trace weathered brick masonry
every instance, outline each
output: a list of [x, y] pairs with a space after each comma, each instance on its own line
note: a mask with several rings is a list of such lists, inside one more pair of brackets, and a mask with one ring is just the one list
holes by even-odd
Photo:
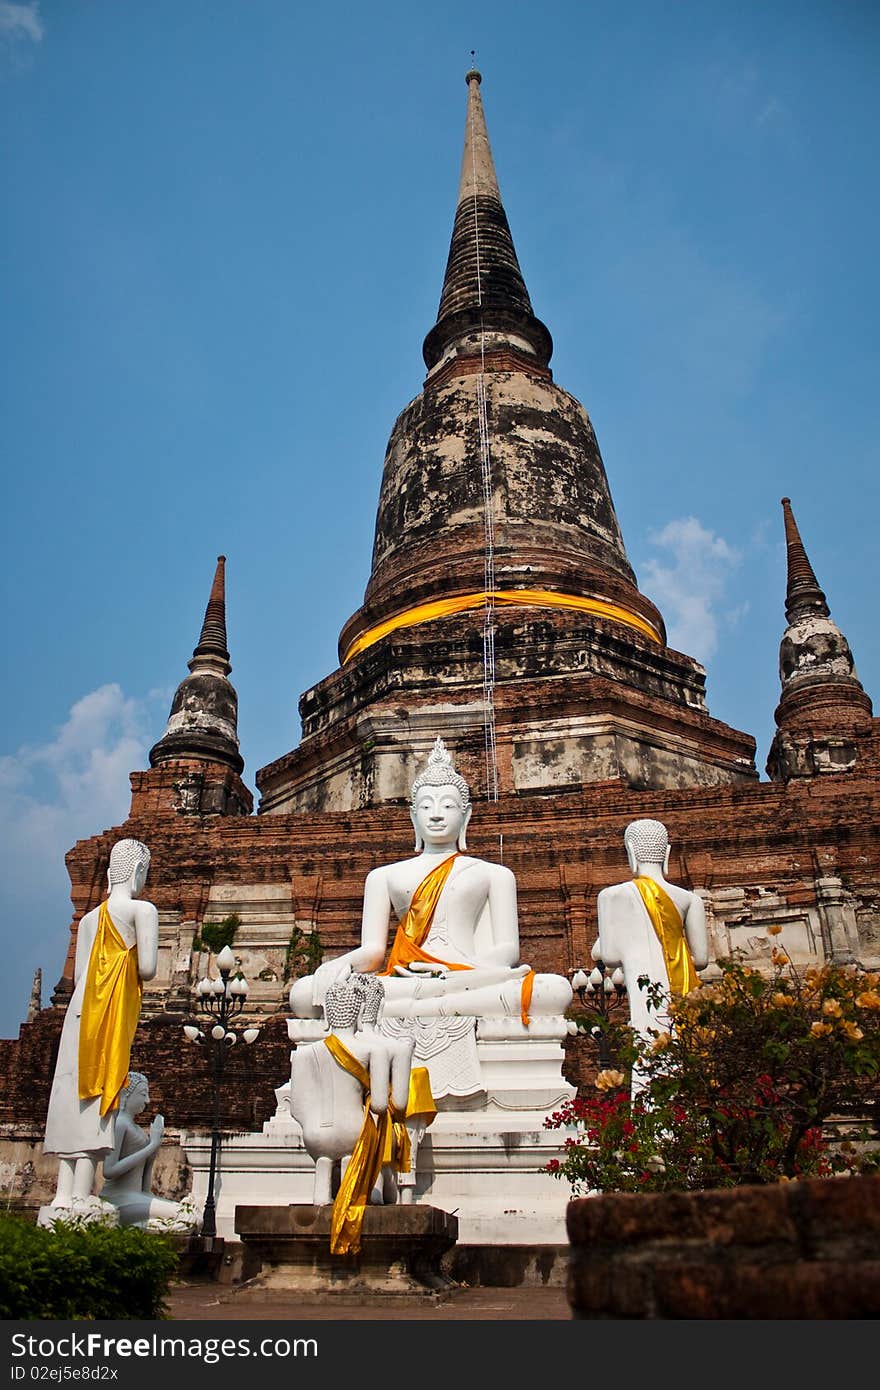
[[574, 1318], [639, 1319], [867, 1319], [880, 1317], [880, 1176], [816, 1180], [697, 1193], [615, 1194], [571, 1200], [566, 1212], [571, 1251], [567, 1291]]

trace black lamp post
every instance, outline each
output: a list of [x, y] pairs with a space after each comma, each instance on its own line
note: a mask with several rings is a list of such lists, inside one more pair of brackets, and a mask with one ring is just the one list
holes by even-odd
[[626, 997], [626, 990], [623, 973], [619, 967], [610, 972], [601, 959], [596, 958], [593, 968], [588, 972], [582, 968], [575, 969], [571, 976], [571, 984], [585, 1013], [594, 1020], [582, 1031], [588, 1031], [597, 1043], [600, 1067], [604, 1069], [610, 1066], [613, 1060], [609, 1046], [608, 1026], [611, 1016], [620, 1006]]
[[205, 1018], [205, 1030], [194, 1024], [185, 1025], [183, 1030], [188, 1040], [208, 1049], [212, 1092], [211, 1146], [207, 1196], [203, 1210], [202, 1232], [207, 1250], [211, 1250], [216, 1233], [216, 1213], [214, 1189], [221, 1139], [221, 1090], [230, 1049], [241, 1039], [250, 1045], [258, 1038], [260, 1030], [254, 1027], [245, 1028], [240, 1034], [231, 1024], [244, 1008], [249, 986], [240, 972], [233, 980], [229, 978], [237, 959], [227, 945], [217, 954], [218, 980], [205, 977], [196, 985], [197, 1009]]

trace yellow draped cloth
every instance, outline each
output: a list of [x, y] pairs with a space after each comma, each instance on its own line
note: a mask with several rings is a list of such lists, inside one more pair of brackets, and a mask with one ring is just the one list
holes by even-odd
[[140, 1013], [142, 985], [138, 971], [136, 944], [128, 948], [114, 925], [106, 903], [100, 905], [98, 924], [89, 960], [80, 1025], [78, 1064], [79, 1098], [84, 1101], [101, 1096], [100, 1111], [101, 1117], [118, 1106], [120, 1092], [127, 1079], [132, 1044]]
[[437, 1111], [431, 1088], [428, 1069], [424, 1067], [415, 1067], [410, 1072], [408, 1101], [405, 1109], [402, 1113], [392, 1106], [389, 1092], [389, 1104], [378, 1124], [381, 1152], [381, 1167], [389, 1164], [398, 1172], [408, 1172], [411, 1161], [411, 1139], [405, 1123], [405, 1119], [423, 1119], [427, 1127], [432, 1123]]
[[536, 971], [531, 970], [523, 979], [521, 987], [521, 1019], [523, 1026], [528, 1027], [530, 1022], [529, 1009], [531, 1002]]
[[[452, 970], [470, 970], [472, 966], [442, 960], [424, 951], [421, 946], [428, 934], [439, 899], [458, 854], [454, 853], [429, 872], [415, 890], [408, 910], [398, 924], [395, 938], [384, 969], [378, 972], [379, 976], [390, 976], [397, 965], [407, 965], [416, 960], [443, 966]], [[529, 1027], [529, 1011], [536, 972], [530, 971], [522, 980], [521, 995], [521, 1019], [524, 1026]]]
[[456, 970], [466, 970], [473, 967], [463, 964], [444, 961], [422, 950], [421, 945], [430, 929], [439, 899], [458, 854], [454, 853], [429, 872], [415, 890], [408, 910], [398, 924], [393, 944], [386, 965], [378, 974], [384, 977], [394, 973], [394, 967], [398, 965], [408, 965], [415, 960], [427, 962]]
[[382, 621], [356, 637], [343, 654], [343, 665], [384, 637], [397, 630], [483, 607], [490, 601], [496, 605], [573, 609], [621, 623], [637, 630], [656, 643], [661, 643], [660, 633], [645, 617], [619, 605], [600, 599], [543, 589], [523, 589], [480, 591], [424, 602]]
[[639, 876], [633, 880], [641, 896], [663, 951], [671, 992], [674, 996], [682, 997], [698, 986], [700, 982], [685, 936], [681, 917], [675, 904], [669, 895], [656, 881], [648, 877]]
[[335, 1035], [331, 1034], [323, 1040], [337, 1064], [360, 1082], [364, 1093], [364, 1118], [362, 1128], [351, 1155], [334, 1201], [331, 1215], [330, 1254], [356, 1254], [360, 1251], [361, 1232], [366, 1206], [381, 1171], [382, 1153], [378, 1129], [370, 1108], [371, 1097], [369, 1072]]

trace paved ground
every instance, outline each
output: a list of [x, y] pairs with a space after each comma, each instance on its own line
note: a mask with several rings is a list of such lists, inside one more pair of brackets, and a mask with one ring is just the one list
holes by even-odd
[[175, 1320], [263, 1321], [438, 1320], [472, 1321], [477, 1320], [541, 1320], [572, 1321], [564, 1286], [502, 1288], [464, 1287], [436, 1296], [402, 1295], [392, 1296], [374, 1295], [366, 1299], [355, 1299], [338, 1294], [328, 1295], [319, 1300], [313, 1296], [273, 1290], [239, 1290], [234, 1286], [202, 1281], [183, 1281], [172, 1286], [167, 1302], [170, 1315]]

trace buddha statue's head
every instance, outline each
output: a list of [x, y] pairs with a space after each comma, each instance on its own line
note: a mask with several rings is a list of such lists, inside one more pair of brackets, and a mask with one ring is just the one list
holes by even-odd
[[120, 1109], [128, 1108], [142, 1110], [149, 1102], [149, 1083], [147, 1077], [140, 1072], [130, 1071], [126, 1084], [120, 1092]]
[[663, 874], [667, 872], [670, 846], [666, 828], [661, 822], [651, 819], [638, 819], [629, 823], [624, 832], [624, 845], [631, 870], [635, 873], [640, 864], [655, 865], [661, 867]]
[[136, 839], [122, 839], [114, 844], [111, 850], [108, 871], [108, 882], [111, 889], [118, 884], [130, 884], [131, 892], [135, 896], [140, 892], [146, 882], [151, 857], [148, 847]]
[[466, 850], [466, 831], [472, 812], [469, 785], [454, 768], [451, 757], [442, 740], [438, 736], [424, 769], [414, 779], [411, 795], [411, 816], [415, 831], [415, 848], [418, 853], [428, 844], [440, 846], [453, 843], [461, 851]]
[[331, 1031], [355, 1029], [364, 1003], [364, 991], [358, 980], [350, 978], [329, 987], [325, 993], [324, 1010], [326, 1022]]
[[382, 981], [373, 974], [353, 973], [350, 979], [356, 982], [362, 991], [363, 997], [362, 1007], [360, 1016], [362, 1024], [372, 1025], [376, 1024], [384, 1001], [385, 991]]

